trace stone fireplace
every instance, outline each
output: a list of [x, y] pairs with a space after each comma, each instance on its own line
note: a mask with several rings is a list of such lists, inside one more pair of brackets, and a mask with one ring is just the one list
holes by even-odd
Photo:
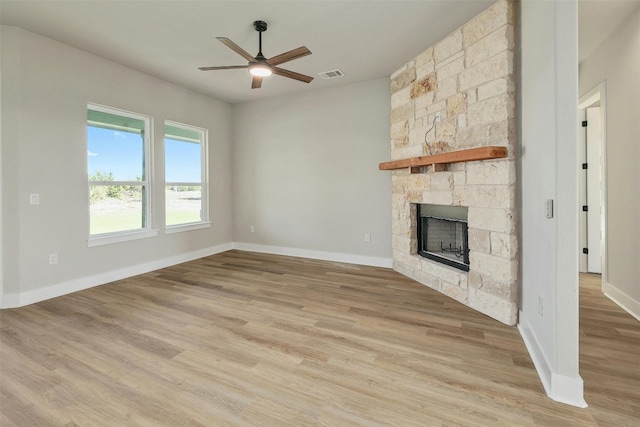
[[[516, 145], [515, 86], [513, 72], [514, 34], [513, 5], [510, 1], [502, 0], [407, 63], [391, 76], [391, 160], [398, 160], [487, 146], [506, 146], [507, 157], [498, 159], [450, 163], [444, 167], [437, 165], [392, 170], [393, 195], [392, 200], [393, 263], [394, 269], [475, 309], [509, 325], [516, 325], [518, 305], [518, 255], [516, 193]], [[465, 209], [467, 240], [468, 271], [419, 255], [423, 248], [418, 243], [419, 206], [432, 205]], [[453, 241], [451, 251], [456, 249]]]

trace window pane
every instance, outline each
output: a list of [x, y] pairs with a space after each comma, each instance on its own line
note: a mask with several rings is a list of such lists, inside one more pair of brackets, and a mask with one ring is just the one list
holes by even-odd
[[143, 206], [143, 194], [145, 189], [141, 186], [107, 186], [91, 185], [90, 190], [90, 235], [134, 230], [144, 228], [145, 224], [144, 214], [145, 210]]
[[165, 134], [165, 222], [166, 226], [171, 226], [202, 222], [208, 220], [207, 204], [202, 201], [207, 200], [206, 165], [202, 164], [206, 157], [206, 130], [193, 126], [166, 121], [164, 130]]
[[146, 116], [102, 106], [89, 104], [87, 111], [87, 165], [90, 200], [90, 235], [134, 231], [148, 228], [148, 192], [149, 148], [149, 138], [145, 137], [145, 133], [150, 127], [151, 119]]
[[166, 209], [166, 225], [169, 226], [203, 221], [202, 214], [201, 186], [167, 186], [165, 191]]
[[201, 158], [202, 149], [200, 143], [197, 143], [167, 138], [165, 140], [165, 182], [183, 182], [202, 183]]
[[89, 181], [132, 181], [145, 179], [144, 166], [144, 139], [141, 133], [123, 131], [93, 126], [87, 126], [88, 143], [87, 152]]

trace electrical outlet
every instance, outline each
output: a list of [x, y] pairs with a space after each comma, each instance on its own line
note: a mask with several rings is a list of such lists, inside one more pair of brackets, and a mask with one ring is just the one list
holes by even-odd
[[52, 253], [54, 254], [49, 254], [49, 265], [54, 265], [58, 263], [58, 257], [57, 253]]
[[39, 194], [35, 193], [31, 194], [30, 195], [30, 199], [29, 197], [30, 203], [30, 205], [39, 205], [40, 201], [39, 200]]
[[364, 238], [365, 242], [371, 242], [371, 234], [367, 233], [368, 234], [365, 234]]
[[541, 297], [539, 297], [538, 302], [538, 311], [540, 316], [543, 317], [544, 311], [543, 302], [543, 298]]
[[250, 228], [250, 232], [253, 233], [255, 232], [255, 228], [254, 225], [251, 225]]
[[435, 115], [434, 119], [434, 123], [439, 122], [440, 122], [441, 118], [441, 112], [436, 112]]

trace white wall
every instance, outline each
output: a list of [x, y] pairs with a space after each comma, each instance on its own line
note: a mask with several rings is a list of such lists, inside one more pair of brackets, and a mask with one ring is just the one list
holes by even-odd
[[[232, 243], [231, 216], [231, 107], [227, 104], [168, 83], [54, 41], [17, 28], [2, 26], [2, 67], [2, 210], [4, 283], [2, 305], [17, 305], [96, 284], [123, 275], [129, 275], [164, 264], [212, 252]], [[163, 186], [158, 185], [153, 192], [153, 227], [160, 230], [157, 237], [89, 248], [87, 242], [89, 225], [86, 156], [86, 102], [97, 103], [153, 116], [155, 139], [153, 155], [155, 179], [161, 184], [163, 177], [163, 120], [168, 119], [191, 124], [209, 129], [210, 145], [210, 210], [213, 226], [207, 229], [168, 235], [162, 230], [164, 194]], [[39, 193], [41, 205], [29, 206], [29, 193]], [[49, 253], [58, 253], [59, 265], [48, 266]]]
[[640, 6], [632, 15], [588, 58], [580, 65], [580, 95], [584, 95], [601, 82], [605, 81], [606, 93], [606, 144], [607, 220], [606, 229], [608, 238], [606, 276], [603, 290], [636, 316], [640, 318], [640, 255], [640, 87], [638, 80], [640, 75]]
[[[520, 3], [520, 75], [521, 201], [522, 289], [519, 327], [548, 395], [556, 400], [578, 406], [584, 406], [582, 380], [578, 373], [578, 190], [577, 108], [578, 103], [577, 76], [577, 1], [545, 2], [527, 0]], [[545, 218], [545, 203], [547, 199], [554, 199], [555, 217], [551, 219]]]
[[[271, 251], [357, 263], [391, 266], [391, 182], [388, 172], [378, 171], [377, 163], [389, 160], [389, 88], [387, 79], [236, 106], [233, 110], [229, 105], [21, 29], [2, 26], [2, 46], [2, 133], [2, 289], [0, 307], [23, 305], [234, 247]], [[168, 235], [162, 230], [164, 193], [160, 185], [153, 191], [153, 227], [160, 229], [157, 237], [88, 248], [88, 197], [86, 185], [86, 106], [89, 101], [153, 116], [155, 135], [163, 135], [163, 120], [169, 119], [210, 129], [211, 228]], [[155, 138], [153, 155], [156, 181], [163, 182], [163, 139]], [[39, 193], [41, 205], [29, 206], [29, 193]], [[47, 265], [49, 253], [58, 253], [59, 263], [54, 266]], [[365, 233], [371, 234], [371, 242], [364, 242]], [[249, 233], [249, 225], [255, 225], [256, 233]]]
[[[1, 38], [0, 40], [0, 296], [4, 294], [3, 285], [4, 281], [3, 258], [3, 227], [3, 163], [3, 153], [2, 134], [1, 129], [3, 128], [2, 123], [2, 103], [1, 99], [2, 89], [2, 54]], [[0, 307], [2, 307], [1, 301], [0, 303]]]
[[[390, 96], [388, 78], [373, 81], [237, 105], [233, 106], [233, 149], [234, 239], [246, 248], [377, 265], [391, 265], [391, 179], [389, 173], [378, 170], [378, 163], [389, 160]], [[364, 242], [364, 236], [371, 233], [371, 242]], [[250, 225], [255, 225], [255, 233], [250, 232]]]

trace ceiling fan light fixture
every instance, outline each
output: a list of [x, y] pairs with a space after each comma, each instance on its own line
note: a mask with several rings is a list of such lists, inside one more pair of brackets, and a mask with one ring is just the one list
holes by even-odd
[[253, 75], [253, 76], [264, 77], [272, 75], [273, 71], [271, 67], [268, 64], [264, 63], [258, 62], [256, 63], [250, 64], [248, 68], [249, 69], [249, 73]]
[[306, 83], [310, 83], [313, 79], [313, 77], [278, 67], [278, 65], [312, 54], [310, 50], [304, 46], [297, 48], [269, 58], [266, 58], [262, 53], [262, 32], [267, 31], [267, 23], [263, 21], [254, 21], [254, 27], [258, 34], [259, 49], [258, 54], [254, 57], [242, 48], [226, 37], [215, 37], [222, 43], [248, 61], [248, 65], [241, 65], [200, 67], [198, 68], [203, 71], [237, 69], [248, 69], [249, 73], [253, 76], [252, 81], [251, 88], [256, 89], [260, 88], [262, 84], [263, 78], [274, 74]]

